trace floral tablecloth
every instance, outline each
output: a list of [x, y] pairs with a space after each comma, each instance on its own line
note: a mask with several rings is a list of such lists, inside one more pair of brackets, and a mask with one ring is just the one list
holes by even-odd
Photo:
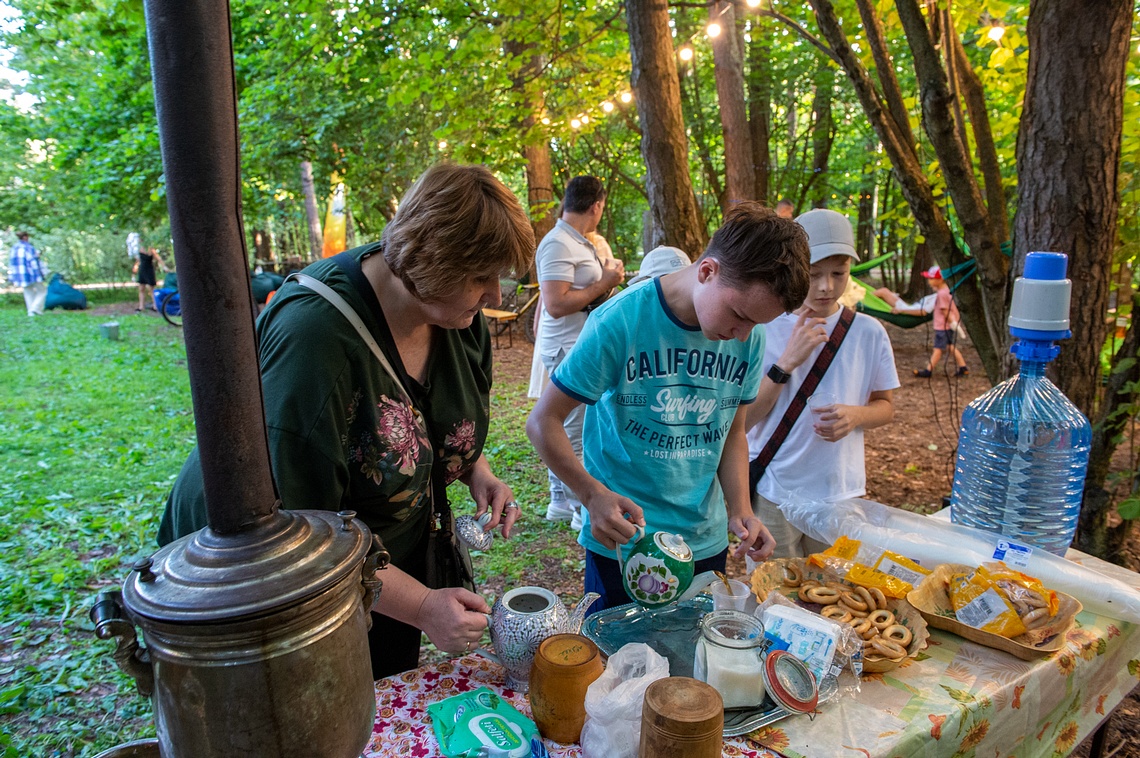
[[[1067, 645], [1053, 655], [1028, 662], [933, 628], [927, 649], [892, 673], [865, 676], [858, 696], [823, 706], [812, 721], [805, 717], [788, 718], [742, 739], [725, 739], [724, 756], [815, 758], [822, 756], [904, 757], [972, 756], [1067, 756], [1140, 682], [1140, 626], [1082, 612], [1067, 636]], [[505, 696], [518, 710], [531, 715], [526, 696], [504, 689], [502, 668], [482, 658], [471, 655], [449, 662], [425, 667], [376, 682], [378, 709], [373, 736], [365, 755], [369, 758], [440, 755], [425, 706], [442, 698], [485, 685]], [[1140, 576], [1081, 555], [1078, 563], [1091, 564], [1137, 587]], [[552, 757], [581, 756], [580, 748], [547, 743]]]
[[[372, 738], [364, 754], [365, 758], [425, 758], [440, 755], [426, 706], [450, 696], [485, 686], [502, 695], [516, 708], [530, 717], [530, 707], [526, 695], [504, 688], [504, 673], [502, 667], [474, 654], [453, 661], [427, 666], [376, 682], [378, 708]], [[725, 740], [724, 756], [751, 758], [780, 758], [775, 754], [744, 737]], [[552, 758], [579, 758], [583, 753], [577, 745], [562, 745], [546, 740], [546, 745]]]

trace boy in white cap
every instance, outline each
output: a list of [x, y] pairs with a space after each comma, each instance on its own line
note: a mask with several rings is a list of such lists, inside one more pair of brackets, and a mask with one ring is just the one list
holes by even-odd
[[[684, 267], [675, 253], [654, 253], [642, 270], [646, 274], [671, 255], [677, 269], [628, 288], [593, 312], [569, 356], [552, 372], [551, 381], [528, 419], [526, 432], [547, 465], [581, 497], [587, 515], [578, 540], [586, 549], [585, 590], [601, 594], [591, 611], [629, 602], [614, 553], [615, 545], [627, 544], [641, 524], [649, 532], [679, 533], [690, 547], [696, 571], [725, 570], [730, 529], [741, 541], [736, 551], [764, 561], [774, 548], [769, 532], [752, 513], [748, 485], [744, 406], [753, 402], [760, 382], [765, 332], [756, 325], [766, 323], [801, 303], [808, 284], [808, 248], [803, 228], [754, 202], [735, 204], [698, 261]], [[576, 457], [562, 420], [585, 405], [582, 462]]]
[[[810, 250], [810, 288], [802, 307], [793, 313], [781, 316], [768, 325], [764, 361], [765, 376], [756, 401], [748, 408], [749, 461], [761, 460], [753, 466], [753, 479], [760, 474], [752, 495], [753, 512], [769, 527], [777, 543], [775, 557], [801, 556], [825, 548], [788, 523], [777, 505], [793, 496], [809, 502], [827, 502], [865, 495], [863, 431], [889, 423], [893, 416], [893, 389], [900, 386], [888, 335], [877, 319], [840, 307], [839, 299], [847, 286], [852, 262], [857, 259], [851, 225], [843, 215], [831, 210], [815, 209], [796, 219], [808, 234]], [[810, 373], [818, 373], [817, 360], [836, 329], [846, 330], [842, 341], [811, 395], [793, 404]]]

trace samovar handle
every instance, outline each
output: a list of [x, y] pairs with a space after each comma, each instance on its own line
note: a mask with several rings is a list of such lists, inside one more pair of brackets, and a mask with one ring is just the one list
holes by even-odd
[[371, 610], [376, 598], [382, 590], [382, 581], [377, 575], [377, 571], [385, 568], [390, 562], [390, 556], [381, 539], [378, 535], [373, 533], [370, 550], [365, 559], [362, 568], [363, 604], [366, 620], [366, 628], [370, 630], [372, 622]]
[[122, 602], [121, 592], [116, 590], [99, 594], [95, 603], [89, 613], [89, 617], [95, 625], [94, 633], [99, 639], [108, 640], [117, 637], [117, 647], [113, 654], [114, 659], [121, 670], [135, 680], [138, 693], [149, 698], [154, 691], [154, 675], [148, 650], [139, 645], [134, 624], [126, 618]]

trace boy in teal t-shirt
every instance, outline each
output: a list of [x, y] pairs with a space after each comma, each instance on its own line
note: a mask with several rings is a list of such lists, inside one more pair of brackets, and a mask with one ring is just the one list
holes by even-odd
[[[773, 537], [752, 513], [747, 483], [748, 455], [742, 406], [752, 402], [758, 392], [764, 348], [764, 330], [754, 328], [802, 304], [808, 288], [808, 243], [802, 227], [753, 202], [735, 205], [701, 257], [691, 266], [626, 290], [591, 314], [577, 344], [557, 370], [528, 420], [527, 433], [547, 465], [582, 498], [587, 515], [578, 541], [587, 549], [585, 589], [602, 595], [593, 611], [627, 602], [613, 549], [636, 535], [635, 525], [680, 534], [692, 549], [697, 571], [725, 569], [729, 528], [742, 540], [738, 552], [763, 561], [774, 549]], [[587, 404], [583, 441], [583, 463], [578, 462], [561, 422], [578, 404]]]

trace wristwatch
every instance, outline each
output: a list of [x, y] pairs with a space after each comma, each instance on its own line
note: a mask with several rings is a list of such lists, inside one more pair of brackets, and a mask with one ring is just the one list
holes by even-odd
[[778, 365], [774, 364], [768, 370], [767, 375], [775, 384], [785, 384], [790, 380], [791, 374], [782, 370]]

